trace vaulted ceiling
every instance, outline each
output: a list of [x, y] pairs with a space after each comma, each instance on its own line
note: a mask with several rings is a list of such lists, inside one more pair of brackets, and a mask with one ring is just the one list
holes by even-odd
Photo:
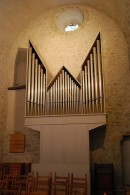
[[16, 37], [18, 33], [28, 25], [34, 18], [40, 14], [44, 13], [47, 10], [53, 8], [57, 6], [68, 4], [85, 4], [104, 12], [112, 18], [118, 24], [120, 28], [123, 32], [126, 37], [126, 41], [130, 43], [130, 1], [128, 0], [76, 0], [26, 0], [0, 0], [0, 37], [3, 38], [10, 38], [12, 39]]
[[16, 40], [16, 39], [22, 31], [28, 27], [36, 18], [37, 17], [42, 14], [46, 11], [50, 9], [54, 8], [58, 6], [74, 4], [78, 5], [79, 4], [90, 6], [106, 14], [116, 22], [123, 33], [126, 39], [126, 41], [128, 45], [128, 50], [129, 58], [130, 60], [130, 0], [76, 0], [0, 0], [0, 57], [1, 55], [0, 62], [0, 82], [5, 83], [8, 85], [10, 75], [12, 70], [10, 66], [13, 63], [8, 62], [8, 60], [7, 56], [10, 55], [10, 50], [13, 44]]

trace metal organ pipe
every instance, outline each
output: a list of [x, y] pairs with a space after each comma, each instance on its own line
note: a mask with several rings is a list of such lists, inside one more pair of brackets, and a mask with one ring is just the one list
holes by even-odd
[[55, 82], [55, 112], [57, 115], [57, 105], [58, 101], [57, 94], [57, 79]]
[[32, 62], [32, 49], [33, 48], [29, 47], [28, 56], [29, 54], [28, 58], [28, 62], [27, 73], [27, 101], [31, 101], [31, 94], [30, 96], [31, 92], [31, 76]]
[[97, 40], [97, 57], [98, 67], [99, 81], [99, 97], [100, 107], [100, 111], [103, 112], [103, 101], [102, 103], [103, 99], [103, 90], [102, 81], [103, 83], [102, 78], [102, 68], [101, 57], [100, 42], [101, 41]]
[[91, 93], [91, 75], [90, 77], [91, 73], [90, 64], [90, 60], [87, 60], [87, 65], [88, 79], [88, 100], [89, 104], [88, 105], [89, 113], [91, 113], [92, 103], [92, 99], [91, 96], [92, 98]]
[[82, 109], [83, 109], [82, 112], [85, 113], [85, 99], [84, 94], [85, 96], [84, 91], [84, 71], [82, 71], [82, 104], [83, 102]]
[[97, 70], [97, 56], [96, 49], [94, 46], [93, 50], [94, 62], [94, 74], [95, 88], [95, 103], [96, 109], [95, 107], [97, 113], [98, 111], [98, 83]]
[[54, 83], [54, 112], [56, 115], [56, 103], [57, 105], [56, 96], [56, 80]]
[[40, 103], [40, 63], [38, 66], [38, 101], [37, 102], [39, 106]]
[[38, 60], [36, 58], [34, 64], [35, 65], [34, 74], [34, 100], [33, 111], [34, 115], [37, 115], [37, 75], [38, 77], [37, 73], [37, 70], [38, 66], [37, 68], [38, 64]]
[[37, 101], [37, 97], [38, 85], [38, 60], [36, 58], [35, 63], [35, 93], [34, 102], [36, 105]]
[[52, 95], [53, 97], [53, 93], [52, 89], [53, 90], [51, 85], [50, 92], [50, 106], [51, 110], [50, 108], [50, 114], [52, 114], [53, 106], [53, 100]]
[[60, 86], [59, 90], [60, 92], [60, 108], [59, 112], [62, 113], [62, 74], [60, 74], [60, 84], [59, 82]]
[[72, 81], [70, 76], [69, 78], [70, 80], [69, 84], [70, 82], [70, 113], [72, 113]]
[[73, 114], [74, 106], [73, 102], [74, 103], [73, 97], [74, 87], [74, 83], [72, 79], [71, 82], [72, 86], [71, 89], [72, 93], [71, 96], [71, 100], [72, 104], [71, 102], [72, 106], [72, 112]]
[[85, 65], [85, 95], [86, 109], [86, 113], [88, 113], [88, 76], [87, 69], [87, 65]]
[[[47, 91], [46, 104], [46, 113], [49, 114], [50, 106], [50, 90]], [[45, 107], [44, 110], [45, 112]]]
[[30, 113], [30, 109], [31, 95], [31, 76], [32, 62], [31, 63], [32, 59], [32, 47], [29, 46], [28, 52], [27, 65], [26, 81], [27, 88], [26, 97], [27, 101], [26, 110], [26, 114], [29, 115]]
[[64, 79], [65, 75], [64, 74], [64, 70], [62, 70], [62, 97], [63, 95], [62, 102], [63, 106], [62, 109], [63, 115], [65, 111], [65, 84]]
[[70, 105], [69, 104], [70, 99], [69, 95], [70, 97], [69, 86], [69, 75], [67, 75], [67, 109], [68, 113], [67, 111], [68, 114], [70, 109], [69, 108]]
[[74, 82], [74, 113], [76, 113], [76, 84]]
[[67, 113], [67, 72], [65, 72], [65, 113]]
[[78, 110], [79, 100], [79, 93], [78, 86], [76, 86], [76, 114], [78, 114]]
[[57, 115], [59, 112], [59, 76], [57, 79]]
[[52, 88], [52, 114], [54, 114], [54, 112], [55, 104], [54, 106], [55, 100], [55, 91], [54, 87], [55, 87], [53, 83]]
[[71, 97], [70, 95], [71, 99], [71, 113], [73, 113], [73, 81], [70, 77], [71, 85]]
[[46, 88], [47, 83], [46, 79], [46, 70], [40, 59], [37, 54], [35, 49], [31, 43], [29, 44], [27, 60], [26, 83], [26, 115], [49, 114], [76, 114], [81, 113], [81, 109], [83, 114], [88, 113], [95, 113], [103, 112], [105, 108], [104, 95], [103, 75], [102, 70], [101, 48], [101, 44], [100, 35], [98, 35], [87, 57], [85, 62], [82, 67], [81, 76], [81, 87], [75, 79], [68, 72], [64, 66], [57, 75], [57, 78], [54, 78], [53, 82]]
[[42, 114], [43, 98], [43, 69], [41, 67], [40, 72], [40, 114]]
[[31, 76], [31, 94], [30, 92], [31, 98], [31, 115], [35, 114], [34, 113], [34, 80], [35, 66], [35, 53], [33, 53], [32, 56], [32, 63]]
[[75, 115], [75, 94], [76, 96], [75, 92], [76, 93], [75, 89], [77, 89], [75, 87], [76, 83], [74, 81], [73, 90], [73, 112]]
[[35, 63], [34, 65], [35, 59], [35, 55], [33, 52], [32, 57], [32, 66], [31, 79], [31, 103], [34, 103], [34, 75], [35, 71], [34, 73], [35, 70], [35, 66], [34, 68]]
[[70, 114], [72, 110], [71, 109], [71, 77], [69, 75], [69, 112]]
[[90, 59], [91, 73], [91, 89], [92, 103], [92, 111], [94, 114], [94, 77], [93, 79], [94, 74], [92, 73], [94, 73], [93, 62], [93, 56], [94, 55], [90, 54]]
[[43, 74], [43, 114], [45, 114], [45, 108], [46, 94], [46, 74]]

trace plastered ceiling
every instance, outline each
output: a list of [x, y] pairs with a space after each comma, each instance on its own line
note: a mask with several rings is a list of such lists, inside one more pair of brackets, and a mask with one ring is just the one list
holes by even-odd
[[130, 1], [128, 0], [76, 0], [4, 0], [0, 0], [0, 37], [2, 38], [11, 39], [13, 40], [17, 35], [22, 30], [27, 27], [27, 26], [34, 18], [43, 13], [47, 10], [53, 8], [57, 6], [68, 4], [85, 4], [104, 12], [112, 18], [113, 18], [123, 32], [128, 42], [130, 43]]
[[[77, 5], [81, 4], [82, 5], [86, 5], [96, 9], [101, 12], [103, 12], [115, 21], [118, 25], [120, 29], [123, 33], [125, 38], [128, 45], [128, 50], [129, 58], [130, 60], [130, 0], [75, 0], [0, 0], [0, 57], [1, 55], [0, 64], [0, 81], [4, 83], [5, 85], [5, 79], [7, 83], [10, 79], [9, 78], [12, 72], [12, 67], [11, 69], [12, 64], [9, 60], [9, 57], [7, 58], [8, 55], [10, 55], [10, 50], [12, 46], [15, 42], [20, 33], [25, 29], [27, 29], [29, 25], [33, 23], [38, 16], [41, 15], [48, 10], [54, 8], [58, 6], [67, 5]], [[5, 74], [8, 73], [10, 74]]]

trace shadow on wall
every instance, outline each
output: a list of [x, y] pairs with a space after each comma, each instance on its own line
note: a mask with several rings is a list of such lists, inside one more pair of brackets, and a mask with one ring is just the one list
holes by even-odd
[[16, 86], [25, 85], [26, 83], [26, 73], [27, 57], [27, 49], [25, 48], [18, 48], [15, 61], [15, 65], [14, 72], [15, 70], [14, 75], [14, 86]]
[[103, 126], [96, 128], [90, 131], [89, 134], [90, 148], [90, 150], [95, 150], [103, 146], [106, 132], [106, 125], [103, 125]]

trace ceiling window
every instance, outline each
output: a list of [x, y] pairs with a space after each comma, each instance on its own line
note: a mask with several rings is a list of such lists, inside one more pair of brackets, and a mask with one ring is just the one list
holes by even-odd
[[79, 25], [77, 24], [68, 24], [65, 28], [65, 32], [74, 31], [78, 29], [79, 27]]

